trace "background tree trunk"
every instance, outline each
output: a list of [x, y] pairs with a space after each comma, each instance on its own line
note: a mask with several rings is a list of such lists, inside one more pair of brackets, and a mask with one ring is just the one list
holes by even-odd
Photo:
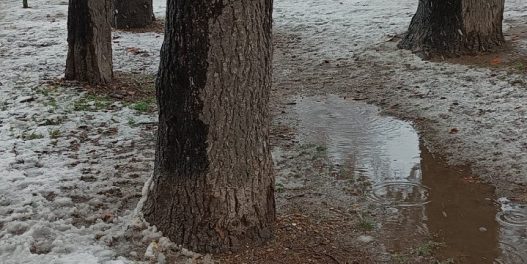
[[112, 26], [119, 29], [139, 28], [144, 27], [152, 23], [154, 18], [153, 9], [153, 0], [112, 0]]
[[275, 214], [273, 165], [268, 142], [269, 113], [268, 105], [271, 82], [272, 45], [271, 28], [272, 0], [230, 1], [181, 0], [168, 1], [165, 38], [161, 53], [161, 62], [156, 86], [159, 108], [159, 126], [154, 178], [143, 210], [146, 220], [153, 224], [174, 242], [196, 251], [215, 252], [234, 250], [249, 244], [257, 244], [271, 238]]
[[503, 45], [504, 41], [502, 30], [502, 25], [504, 6], [504, 0], [420, 0], [417, 11], [412, 20], [407, 33], [403, 39], [399, 44], [400, 48], [412, 50], [418, 52], [423, 52], [431, 55], [435, 54], [454, 55], [479, 52], [491, 51]]
[[109, 21], [110, 3], [106, 0], [70, 0], [68, 14], [68, 52], [66, 64], [65, 77], [68, 80], [85, 81], [94, 84], [105, 84], [111, 82], [113, 74], [112, 65], [111, 28]]
[[23, 0], [23, 8], [29, 8], [28, 3], [28, 1], [27, 0]]

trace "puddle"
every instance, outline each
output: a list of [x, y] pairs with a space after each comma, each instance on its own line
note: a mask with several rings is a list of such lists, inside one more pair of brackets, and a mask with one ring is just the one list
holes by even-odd
[[505, 226], [522, 227], [526, 227], [527, 225], [527, 214], [524, 212], [517, 210], [505, 210], [505, 211], [498, 213], [497, 218], [498, 222], [503, 225]]
[[419, 162], [419, 146], [414, 143], [420, 139], [410, 124], [393, 118], [380, 116], [377, 108], [363, 103], [344, 100], [332, 95], [326, 98], [306, 98], [298, 101], [295, 106], [300, 128], [299, 135], [301, 141], [319, 144], [326, 147], [329, 160], [337, 168], [343, 166], [358, 175], [367, 176], [373, 184], [382, 183], [389, 181], [405, 180], [420, 183]]
[[373, 186], [371, 191], [369, 195], [370, 198], [380, 204], [405, 207], [408, 206], [417, 206], [426, 204], [430, 202], [429, 195], [429, 188], [418, 183], [408, 182], [384, 182], [386, 183], [377, 184]]
[[504, 252], [494, 263], [498, 264], [513, 263], [527, 263], [527, 206], [512, 203], [506, 199], [500, 197], [499, 201], [501, 205], [501, 211], [496, 216], [496, 220], [500, 225], [500, 229], [499, 233], [500, 241], [499, 245], [502, 252]]
[[294, 107], [298, 126], [298, 140], [303, 144], [315, 144], [325, 147], [331, 167], [340, 172], [349, 172], [347, 177], [334, 177], [335, 186], [346, 185], [344, 180], [365, 177], [371, 184], [371, 189], [368, 195], [369, 200], [380, 208], [381, 212], [377, 217], [381, 219], [379, 234], [382, 234], [382, 242], [388, 251], [394, 253], [408, 251], [408, 246], [422, 243], [423, 237], [437, 236], [434, 240], [444, 244], [435, 253], [441, 259], [454, 259], [458, 263], [527, 263], [527, 209], [517, 206], [498, 204], [492, 187], [477, 182], [468, 172], [467, 168], [451, 168], [432, 156], [420, 141], [419, 136], [410, 123], [391, 117], [381, 115], [378, 108], [364, 103], [345, 99], [331, 95], [324, 97], [314, 97], [298, 98]]

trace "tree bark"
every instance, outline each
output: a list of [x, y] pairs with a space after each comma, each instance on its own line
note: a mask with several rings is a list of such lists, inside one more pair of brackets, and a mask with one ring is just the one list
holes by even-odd
[[423, 52], [430, 56], [435, 54], [448, 55], [455, 55], [468, 54], [480, 52], [493, 51], [505, 43], [502, 31], [502, 25], [504, 6], [504, 0], [420, 0], [417, 11], [412, 20], [407, 33], [399, 44], [400, 48], [412, 50], [416, 52]]
[[159, 126], [154, 177], [143, 210], [146, 220], [153, 224], [173, 241], [195, 251], [208, 252], [218, 252], [238, 249], [242, 246], [261, 243], [271, 237], [275, 213], [273, 165], [269, 147], [269, 112], [268, 105], [271, 82], [272, 56], [271, 25], [272, 0], [237, 1], [180, 0], [168, 1], [165, 38], [161, 53], [161, 62], [156, 84], [159, 109]]
[[65, 74], [65, 79], [92, 83], [93, 84], [105, 84], [111, 82], [113, 74], [111, 38], [111, 27], [109, 21], [110, 4], [108, 0], [70, 0], [68, 12], [68, 51]]
[[153, 0], [112, 0], [112, 26], [119, 29], [123, 29], [138, 28], [144, 27], [152, 23], [154, 18], [153, 9]]

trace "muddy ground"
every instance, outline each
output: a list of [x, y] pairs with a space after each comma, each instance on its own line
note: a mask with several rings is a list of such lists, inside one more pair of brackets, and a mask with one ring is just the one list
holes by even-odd
[[[153, 167], [156, 120], [152, 86], [159, 59], [158, 53], [163, 36], [158, 23], [148, 32], [113, 32], [114, 62], [120, 81], [110, 88], [90, 87], [58, 81], [63, 73], [66, 51], [66, 20], [67, 2], [56, 0], [33, 0], [30, 9], [17, 8], [18, 0], [0, 2], [0, 176], [0, 258], [8, 263], [58, 263], [211, 262], [211, 258], [224, 263], [438, 263], [493, 263], [501, 251], [510, 257], [501, 263], [523, 263], [527, 251], [526, 216], [516, 209], [526, 202], [527, 148], [525, 55], [527, 47], [525, 24], [527, 4], [518, 0], [507, 1], [505, 26], [509, 48], [499, 53], [427, 62], [409, 52], [396, 49], [397, 36], [404, 32], [416, 7], [416, 1], [353, 0], [345, 1], [283, 0], [275, 2], [274, 40], [275, 44], [272, 101], [272, 140], [277, 179], [277, 218], [276, 238], [265, 245], [230, 254], [203, 256], [183, 250], [167, 241], [155, 228], [146, 226], [134, 211], [144, 182], [149, 178]], [[362, 120], [364, 126], [370, 123], [364, 116], [401, 127], [409, 137], [410, 156], [402, 160], [421, 164], [420, 172], [413, 174], [418, 202], [405, 209], [370, 198], [379, 180], [363, 169], [351, 170], [339, 155], [352, 153], [355, 145], [348, 142], [357, 135], [368, 140], [370, 134], [389, 134], [396, 130], [360, 130], [359, 134], [346, 133], [358, 127], [348, 120]], [[341, 139], [340, 144], [309, 136], [319, 134]], [[155, 1], [156, 17], [163, 17], [164, 1]], [[323, 110], [318, 119], [310, 118], [307, 113], [319, 107]], [[393, 153], [403, 156], [405, 144], [395, 145]], [[516, 215], [500, 214], [512, 208]], [[469, 221], [456, 223], [456, 215]], [[463, 214], [474, 208], [471, 219]], [[351, 116], [355, 110], [366, 115]], [[405, 121], [399, 121], [385, 114], [396, 116]]]
[[[222, 256], [221, 260], [231, 263], [445, 263], [492, 263], [493, 259], [498, 258], [500, 246], [471, 241], [481, 235], [462, 233], [446, 235], [440, 233], [466, 228], [478, 229], [478, 224], [497, 228], [494, 222], [497, 200], [494, 188], [483, 183], [492, 181], [498, 188], [498, 197], [507, 195], [520, 203], [526, 200], [522, 174], [518, 182], [502, 177], [498, 179], [482, 177], [474, 173], [466, 156], [461, 161], [446, 157], [452, 149], [441, 145], [445, 140], [461, 149], [466, 147], [455, 138], [459, 131], [457, 126], [438, 127], [438, 121], [421, 117], [422, 107], [406, 109], [402, 106], [415, 104], [414, 99], [449, 100], [443, 96], [424, 95], [419, 86], [405, 87], [394, 82], [394, 61], [371, 61], [362, 54], [349, 58], [328, 59], [307, 57], [300, 36], [275, 32], [275, 62], [273, 96], [273, 108], [274, 120], [272, 129], [278, 178], [295, 178], [296, 182], [307, 181], [311, 184], [281, 188], [277, 196], [279, 212], [277, 239], [264, 247], [232, 255]], [[347, 100], [366, 102], [380, 106], [383, 112], [409, 121], [419, 131], [421, 151], [428, 161], [425, 165], [432, 166], [436, 177], [440, 178], [450, 173], [449, 180], [440, 184], [462, 186], [458, 189], [442, 190], [438, 188], [431, 191], [438, 193], [458, 192], [467, 199], [456, 200], [458, 207], [467, 212], [477, 208], [468, 225], [454, 221], [437, 228], [420, 232], [411, 227], [390, 226], [386, 221], [388, 207], [377, 204], [367, 198], [371, 190], [371, 179], [363, 178], [353, 172], [346, 176], [354, 179], [353, 183], [341, 184], [342, 170], [335, 172], [327, 153], [327, 145], [306, 145], [298, 140], [299, 119], [294, 113], [296, 104], [306, 97], [324, 101], [328, 94]], [[482, 68], [508, 75], [522, 72], [518, 65], [527, 58], [523, 50], [509, 42], [509, 46], [497, 53], [458, 58], [449, 58], [436, 62], [438, 65], [461, 64], [471, 68]], [[393, 52], [413, 56], [405, 51], [399, 51], [396, 46], [398, 38], [394, 36], [373, 48], [376, 53]], [[419, 68], [404, 63], [398, 70], [419, 74]], [[435, 221], [446, 221], [433, 216], [435, 208], [426, 207], [433, 221], [427, 220], [428, 225], [435, 225]], [[509, 32], [508, 38], [517, 39], [524, 31]], [[473, 250], [454, 249], [472, 243]], [[513, 257], [512, 263], [521, 263], [524, 257]], [[466, 201], [486, 200], [484, 206]], [[514, 251], [520, 250], [526, 245], [522, 241]], [[405, 219], [405, 211], [394, 213]], [[486, 241], [497, 240], [492, 234]], [[333, 183], [331, 191], [324, 184]], [[445, 199], [436, 194], [434, 199], [440, 200]], [[435, 210], [439, 214], [447, 214], [441, 210]], [[523, 233], [519, 239], [526, 241]]]

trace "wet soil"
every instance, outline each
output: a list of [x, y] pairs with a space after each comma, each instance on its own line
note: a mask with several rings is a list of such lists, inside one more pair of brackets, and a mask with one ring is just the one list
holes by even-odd
[[527, 35], [527, 25], [518, 23], [514, 21], [510, 21], [513, 26], [508, 30], [504, 32], [504, 35], [506, 42], [500, 50], [490, 53], [476, 54], [469, 56], [463, 56], [448, 58], [435, 58], [434, 61], [439, 62], [444, 62], [491, 69], [492, 70], [505, 70], [514, 73], [524, 74], [527, 73], [527, 50], [522, 45], [523, 41]]
[[80, 83], [73, 81], [66, 81], [62, 79], [56, 79], [48, 82], [48, 86], [44, 88], [49, 92], [55, 90], [60, 86], [76, 88], [80, 86], [87, 94], [95, 96], [112, 98], [114, 100], [118, 100], [126, 103], [142, 101], [153, 101], [155, 97], [155, 75], [136, 73], [131, 73], [116, 71], [114, 74], [114, 78], [110, 84], [104, 85], [92, 85], [84, 83]]
[[[224, 263], [438, 263], [526, 263], [527, 208], [522, 204], [495, 197], [493, 187], [484, 184], [466, 167], [453, 167], [428, 151], [438, 118], [424, 119], [400, 110], [410, 97], [451, 107], [441, 115], [461, 116], [462, 112], [455, 112], [458, 102], [444, 102], [435, 90], [450, 84], [443, 79], [435, 80], [438, 85], [431, 88], [424, 81], [411, 78], [413, 87], [399, 79], [428, 74], [426, 70], [438, 75], [457, 74], [455, 79], [467, 79], [459, 85], [468, 85], [479, 75], [465, 76], [447, 66], [440, 70], [429, 65], [414, 62], [410, 55], [396, 56], [394, 37], [389, 37], [386, 43], [373, 43], [370, 38], [348, 38], [337, 26], [346, 22], [346, 29], [361, 29], [359, 25], [379, 27], [389, 25], [388, 20], [399, 17], [391, 13], [371, 19], [356, 14], [366, 14], [372, 9], [360, 8], [352, 10], [356, 21], [349, 22], [349, 16], [339, 21], [324, 20], [336, 7], [328, 5], [324, 8], [317, 8], [317, 18], [310, 23], [298, 20], [299, 15], [276, 27], [275, 42], [272, 143], [277, 175], [277, 210], [276, 238], [265, 245], [236, 253], [217, 256]], [[72, 141], [70, 146], [59, 142], [59, 147], [50, 145], [45, 147], [70, 154], [71, 167], [79, 167], [80, 182], [61, 182], [55, 193], [45, 192], [45, 201], [64, 201], [47, 206], [65, 218], [70, 216], [66, 209], [93, 196], [92, 205], [83, 205], [87, 209], [73, 215], [74, 225], [84, 226], [87, 234], [81, 242], [98, 240], [133, 260], [145, 260], [146, 247], [154, 239], [139, 235], [114, 239], [111, 231], [101, 229], [123, 226], [109, 223], [120, 219], [126, 209], [133, 209], [141, 192], [140, 187], [152, 169], [155, 125], [150, 118], [137, 116], [138, 122], [129, 119], [130, 112], [105, 113], [107, 109], [96, 114], [82, 113], [82, 122], [71, 123], [64, 137]], [[116, 31], [117, 63], [120, 69], [152, 71], [157, 65], [156, 60], [145, 59], [158, 52], [158, 45], [138, 43], [144, 37], [131, 39]], [[62, 63], [46, 62], [65, 53], [53, 49], [38, 70], [22, 64], [21, 70], [43, 71], [46, 80], [50, 72], [62, 72]], [[482, 64], [516, 66], [515, 55], [505, 58], [481, 57]], [[144, 100], [133, 95], [137, 87], [152, 85], [152, 81], [140, 81], [123, 90], [124, 101]], [[16, 99], [27, 93], [18, 88], [36, 79], [28, 78], [17, 84], [10, 107], [17, 106]], [[48, 116], [43, 107], [31, 110], [38, 112], [37, 119], [32, 121], [24, 115], [20, 119], [34, 126]], [[362, 102], [374, 103], [387, 112], [413, 119], [413, 124], [383, 115], [380, 109]], [[17, 48], [42, 48], [55, 44], [35, 41], [36, 45], [21, 45]], [[509, 192], [518, 195], [518, 201], [527, 201], [521, 186]], [[513, 186], [505, 176], [493, 181], [498, 186]], [[59, 171], [52, 166], [41, 170], [48, 172], [46, 182]], [[509, 81], [505, 76], [489, 73], [485, 78]], [[449, 134], [463, 133], [463, 128], [457, 129], [448, 126]], [[34, 218], [40, 222], [48, 216], [45, 210]], [[363, 30], [367, 36], [384, 33], [373, 30]], [[32, 145], [29, 141], [24, 144], [41, 152], [41, 145]], [[30, 43], [35, 38], [33, 29], [27, 36]], [[60, 114], [69, 115], [72, 120], [77, 116], [58, 109]], [[46, 247], [31, 249], [36, 252], [46, 252]], [[24, 55], [35, 56], [43, 52], [32, 51]], [[381, 62], [370, 54], [383, 54]], [[14, 234], [26, 232], [26, 228], [14, 230]], [[13, 163], [15, 169], [24, 169], [21, 164]], [[510, 167], [503, 167], [501, 172], [510, 173]], [[92, 225], [91, 219], [101, 219], [98, 224]], [[432, 153], [445, 153], [436, 147]], [[44, 164], [59, 164], [45, 159]], [[1, 221], [0, 229], [10, 222]], [[74, 99], [61, 98], [68, 104]], [[351, 50], [348, 41], [358, 48]], [[420, 135], [414, 130], [413, 126], [419, 127]], [[522, 31], [517, 39], [525, 39]], [[90, 126], [99, 128], [85, 132]], [[110, 88], [104, 93], [113, 96]], [[146, 127], [138, 132], [137, 125]], [[62, 228], [55, 233], [63, 236]], [[150, 97], [151, 89], [143, 96]], [[484, 114], [493, 109], [482, 109]], [[411, 11], [404, 23], [410, 20]], [[468, 62], [479, 67], [478, 62]], [[57, 96], [68, 93], [56, 92]], [[159, 27], [150, 31], [159, 32]]]
[[521, 263], [527, 258], [521, 249], [526, 247], [524, 215], [520, 214], [511, 216], [519, 223], [512, 232], [504, 232], [512, 227], [497, 220], [502, 213], [502, 202], [496, 199], [493, 187], [480, 182], [466, 167], [450, 167], [439, 157], [434, 157], [428, 150], [411, 123], [383, 115], [379, 108], [359, 101], [335, 95], [321, 96], [301, 96], [285, 97], [280, 113], [275, 116], [273, 127], [273, 152], [277, 173], [277, 205], [279, 217], [275, 239], [260, 248], [252, 248], [236, 254], [228, 254], [218, 257], [224, 263], [435, 263]]
[[[492, 64], [497, 55], [483, 55], [475, 57], [460, 57], [457, 61], [425, 62], [405, 51], [397, 49], [397, 37], [389, 36], [382, 42], [373, 44], [367, 48], [359, 47], [332, 53], [325, 52], [326, 49], [335, 47], [319, 46], [324, 36], [334, 36], [324, 31], [317, 32], [311, 39], [299, 30], [286, 24], [275, 29], [275, 90], [281, 96], [338, 94], [344, 97], [360, 100], [380, 106], [385, 112], [414, 121], [416, 127], [422, 132], [427, 146], [434, 153], [442, 153], [450, 164], [461, 165], [470, 163], [473, 172], [497, 187], [496, 192], [501, 197], [508, 197], [520, 202], [527, 202], [527, 187], [525, 183], [523, 159], [526, 145], [521, 132], [525, 128], [523, 106], [515, 99], [524, 98], [525, 75], [517, 75], [522, 73], [526, 34], [517, 21], [510, 22], [511, 28], [506, 31], [508, 42], [512, 49], [504, 51], [504, 58], [496, 65]], [[348, 32], [343, 28], [338, 31], [327, 31], [337, 34]], [[479, 57], [484, 64], [478, 64]], [[334, 45], [344, 44], [343, 40]]]
[[[509, 180], [492, 182], [499, 190], [472, 173], [473, 169], [465, 161], [451, 167], [452, 158], [443, 158], [446, 148], [437, 143], [437, 122], [401, 110], [406, 102], [393, 100], [401, 95], [428, 100], [434, 96], [417, 82], [415, 88], [406, 87], [394, 78], [398, 71], [419, 74], [420, 68], [412, 63], [404, 64], [402, 69], [394, 63], [397, 37], [388, 38], [385, 43], [375, 45], [368, 51], [324, 58], [303, 36], [275, 29], [275, 58], [273, 94], [273, 155], [277, 163], [277, 203], [279, 218], [277, 237], [261, 250], [253, 249], [219, 258], [229, 263], [352, 263], [357, 260], [361, 263], [525, 263], [527, 259], [527, 215], [522, 204], [522, 185]], [[525, 55], [516, 40], [525, 38], [524, 29], [516, 26], [507, 31], [508, 47], [500, 53], [450, 59], [441, 62], [508, 71], [513, 74], [522, 72]], [[323, 244], [312, 247], [312, 235], [298, 236], [290, 229], [284, 228], [283, 217], [289, 215], [301, 215], [306, 223], [318, 223], [318, 230], [324, 230], [337, 210], [342, 221], [337, 227], [339, 236], [330, 235], [331, 244], [337, 248], [328, 248]], [[381, 62], [366, 55], [373, 52], [388, 53], [386, 60]], [[382, 114], [390, 113], [401, 118], [411, 118], [412, 123]], [[455, 137], [459, 130], [450, 126], [447, 132]], [[320, 252], [330, 252], [331, 258], [318, 257]], [[499, 72], [492, 77], [508, 80]], [[497, 198], [509, 194], [512, 199]], [[382, 109], [365, 103], [373, 103]], [[291, 235], [295, 244], [291, 247]], [[499, 179], [513, 179], [506, 176]]]

